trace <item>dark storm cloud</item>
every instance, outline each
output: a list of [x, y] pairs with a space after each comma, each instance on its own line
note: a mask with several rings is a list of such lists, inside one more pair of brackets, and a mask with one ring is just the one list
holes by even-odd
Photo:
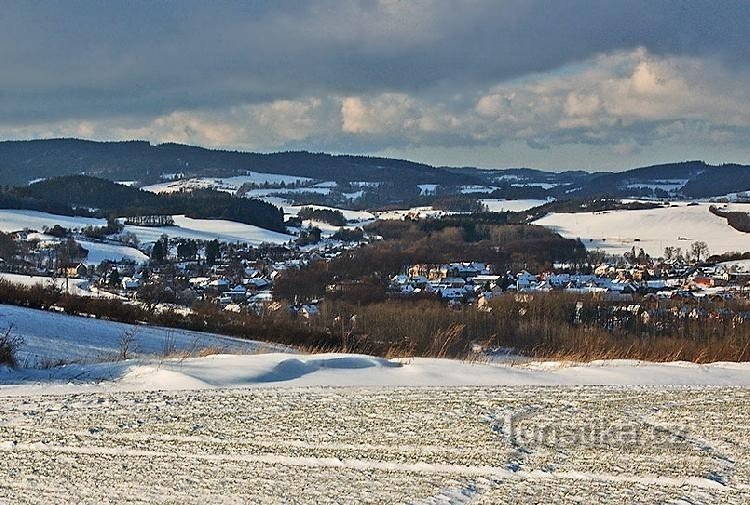
[[72, 118], [151, 117], [177, 110], [208, 109], [302, 97], [397, 92], [426, 97], [434, 93], [459, 94], [534, 72], [551, 71], [603, 52], [643, 47], [655, 55], [684, 55], [717, 59], [736, 67], [750, 63], [750, 32], [746, 2], [574, 1], [513, 0], [505, 2], [477, 0], [448, 2], [380, 2], [304, 1], [235, 2], [5, 2], [0, 9], [0, 116], [3, 122], [39, 122]]

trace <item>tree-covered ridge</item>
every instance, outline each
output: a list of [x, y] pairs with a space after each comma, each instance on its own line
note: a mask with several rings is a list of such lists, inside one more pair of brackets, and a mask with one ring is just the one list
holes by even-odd
[[227, 193], [211, 190], [201, 190], [168, 194], [156, 194], [125, 186], [106, 180], [88, 176], [76, 175], [49, 179], [27, 186], [5, 189], [0, 196], [0, 207], [36, 210], [72, 215], [131, 216], [162, 214], [184, 214], [189, 217], [203, 219], [224, 219], [258, 226], [280, 232], [285, 231], [283, 213], [279, 208], [260, 200], [234, 197]]
[[[171, 143], [155, 145], [145, 141], [99, 142], [70, 139], [38, 140], [0, 142], [0, 177], [7, 185], [24, 185], [36, 179], [78, 174], [83, 174], [111, 180], [134, 180], [145, 184], [157, 182], [163, 174], [182, 174], [188, 177], [220, 177], [242, 175], [250, 171], [301, 176], [323, 181], [336, 181], [343, 186], [357, 182], [377, 182], [380, 186], [368, 189], [365, 199], [372, 205], [402, 204], [419, 198], [421, 184], [439, 185], [437, 195], [457, 194], [462, 186], [477, 185], [496, 189], [490, 197], [508, 199], [553, 197], [557, 199], [604, 197], [644, 196], [670, 198], [681, 196], [688, 198], [719, 196], [734, 192], [750, 190], [750, 166], [733, 164], [710, 165], [702, 161], [690, 161], [648, 166], [617, 172], [594, 172], [574, 171], [550, 172], [526, 168], [484, 170], [473, 167], [434, 167], [426, 164], [391, 158], [306, 152], [257, 153], [212, 149]], [[666, 191], [657, 187], [660, 181], [683, 181], [685, 186], [673, 191]], [[325, 195], [311, 195], [309, 203], [328, 204]]]
[[0, 142], [0, 176], [9, 184], [18, 185], [39, 178], [83, 173], [114, 180], [132, 179], [147, 182], [157, 181], [162, 173], [182, 173], [199, 176], [227, 176], [252, 171], [303, 176], [321, 180], [366, 181], [396, 180], [403, 183], [416, 184], [428, 183], [465, 184], [482, 183], [481, 179], [410, 161], [386, 158], [306, 152], [257, 153], [209, 149], [172, 143], [156, 145], [143, 141], [111, 142], [97, 142], [74, 139], [51, 139], [47, 140], [13, 141]]

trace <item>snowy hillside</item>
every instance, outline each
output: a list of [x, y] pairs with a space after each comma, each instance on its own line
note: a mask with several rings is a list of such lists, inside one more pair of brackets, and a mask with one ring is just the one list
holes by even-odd
[[[256, 245], [263, 242], [282, 243], [294, 238], [288, 235], [268, 230], [257, 226], [222, 220], [194, 219], [181, 215], [174, 215], [174, 226], [152, 227], [126, 225], [124, 231], [134, 233], [141, 243], [155, 242], [162, 234], [166, 234], [171, 238], [179, 238], [205, 240], [217, 239], [229, 242], [240, 242]], [[71, 229], [78, 229], [88, 226], [105, 226], [106, 220], [97, 218], [73, 217], [34, 211], [20, 210], [0, 210], [0, 231], [5, 232], [19, 231], [25, 229], [32, 229], [40, 231], [45, 227], [51, 227], [58, 225]], [[104, 259], [119, 260], [123, 258], [144, 261], [147, 257], [142, 253], [130, 247], [82, 240], [79, 242], [90, 252], [86, 262], [92, 264], [98, 263]]]
[[280, 185], [309, 184], [313, 182], [313, 179], [307, 177], [255, 172], [247, 172], [246, 175], [222, 178], [201, 178], [181, 179], [143, 187], [140, 189], [156, 193], [170, 193], [183, 190], [189, 191], [195, 189], [214, 189], [234, 193], [244, 184], [273, 185]]
[[52, 227], [57, 224], [66, 228], [82, 228], [86, 226], [102, 226], [106, 225], [106, 220], [102, 219], [81, 217], [73, 217], [28, 210], [0, 209], [0, 231], [6, 232], [20, 231], [26, 229], [30, 229], [41, 231], [45, 227]]
[[[599, 249], [610, 254], [621, 254], [635, 247], [653, 256], [661, 256], [666, 246], [679, 247], [686, 251], [694, 241], [705, 241], [708, 245], [711, 253], [718, 253], [750, 250], [750, 234], [740, 232], [728, 225], [725, 219], [710, 213], [708, 209], [710, 204], [706, 203], [691, 206], [683, 202], [670, 207], [645, 210], [626, 210], [591, 213], [552, 213], [538, 220], [534, 224], [545, 226], [556, 231], [566, 238], [580, 238], [589, 250]], [[732, 210], [737, 210], [741, 207], [750, 211], [750, 205], [735, 204]]]
[[[117, 358], [121, 345], [121, 340], [126, 333], [132, 334], [133, 338], [130, 348], [133, 356], [162, 355], [167, 349], [171, 352], [196, 352], [209, 347], [225, 352], [257, 352], [261, 350], [284, 350], [283, 346], [266, 344], [207, 333], [140, 325], [136, 325], [74, 316], [7, 305], [0, 305], [0, 330], [11, 328], [13, 334], [22, 337], [24, 341], [18, 353], [18, 362], [27, 367], [33, 367], [40, 363], [77, 361], [87, 363], [91, 362], [112, 361]], [[8, 378], [0, 372], [0, 383]], [[46, 371], [47, 376], [54, 376], [56, 372]], [[57, 372], [65, 374], [67, 370], [63, 369]]]
[[490, 212], [521, 212], [548, 203], [548, 200], [533, 199], [511, 200], [487, 199], [481, 200], [482, 204], [487, 206]]
[[47, 287], [54, 287], [64, 292], [80, 296], [117, 297], [107, 291], [99, 291], [96, 287], [91, 285], [87, 279], [75, 278], [55, 278], [43, 276], [34, 276], [1, 272], [0, 279], [9, 281], [16, 284], [27, 286], [41, 285]]
[[181, 215], [173, 215], [174, 226], [157, 227], [126, 225], [125, 231], [135, 234], [139, 241], [143, 243], [156, 242], [164, 233], [171, 238], [177, 238], [203, 240], [211, 240], [215, 239], [228, 242], [238, 242], [256, 245], [263, 243], [284, 243], [295, 237], [262, 228], [257, 226], [222, 220], [194, 219]]

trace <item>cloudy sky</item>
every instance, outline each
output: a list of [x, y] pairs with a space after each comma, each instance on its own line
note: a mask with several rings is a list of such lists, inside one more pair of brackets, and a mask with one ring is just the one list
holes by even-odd
[[3, 1], [0, 14], [0, 139], [71, 136], [95, 139], [142, 139], [261, 151], [296, 149], [398, 156], [440, 165], [529, 166], [551, 169], [621, 169], [658, 162], [691, 159], [750, 163], [750, 9], [745, 1], [493, 0], [252, 1], [234, 2], [64, 2]]

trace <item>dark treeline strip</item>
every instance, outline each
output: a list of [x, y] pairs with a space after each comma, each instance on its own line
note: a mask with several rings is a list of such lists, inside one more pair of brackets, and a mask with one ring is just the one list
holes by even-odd
[[305, 207], [299, 210], [298, 217], [304, 220], [312, 220], [327, 223], [336, 226], [344, 226], [347, 222], [345, 217], [341, 211], [330, 209], [318, 209], [309, 207]]
[[733, 212], [720, 209], [713, 205], [709, 207], [710, 212], [727, 220], [728, 224], [737, 230], [746, 233], [750, 233], [750, 214], [746, 212]]

